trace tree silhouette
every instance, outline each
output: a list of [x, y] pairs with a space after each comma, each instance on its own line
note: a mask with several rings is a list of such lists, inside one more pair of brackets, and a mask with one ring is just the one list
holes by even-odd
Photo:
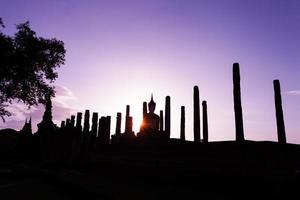
[[35, 32], [31, 29], [28, 20], [27, 22], [16, 25], [17, 32], [13, 36], [5, 35], [1, 30], [1, 28], [5, 28], [4, 23], [0, 17], [0, 117], [4, 120], [5, 115], [10, 117], [11, 113], [5, 109], [14, 100], [20, 101], [29, 107], [41, 103], [45, 104], [45, 96], [55, 96], [54, 87], [51, 85], [58, 76], [56, 69], [57, 68], [64, 64], [66, 51], [63, 42], [54, 38], [50, 39], [47, 39], [37, 36]]

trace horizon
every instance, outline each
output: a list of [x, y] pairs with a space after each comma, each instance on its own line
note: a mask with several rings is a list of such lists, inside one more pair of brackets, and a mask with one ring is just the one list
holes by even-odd
[[[299, 124], [300, 100], [300, 58], [298, 54], [300, 50], [300, 12], [299, 14], [300, 2], [294, 1], [275, 2], [269, 1], [247, 1], [242, 3], [237, 1], [176, 1], [105, 1], [84, 3], [79, 1], [72, 3], [57, 1], [37, 2], [33, 0], [25, 3], [21, 1], [2, 1], [5, 8], [1, 16], [6, 27], [3, 32], [12, 35], [15, 31], [14, 25], [29, 20], [32, 29], [41, 37], [55, 38], [64, 41], [67, 52], [65, 65], [58, 70], [58, 78], [56, 82], [57, 95], [53, 102], [53, 120], [59, 125], [60, 121], [86, 109], [91, 112], [98, 112], [100, 116], [110, 115], [112, 120], [111, 127], [111, 135], [114, 135], [116, 112], [122, 112], [122, 130], [124, 130], [124, 120], [126, 105], [130, 105], [135, 133], [139, 131], [139, 127], [142, 120], [142, 107], [143, 101], [149, 102], [152, 92], [157, 106], [155, 111], [158, 115], [160, 110], [164, 110], [165, 96], [171, 96], [171, 138], [179, 138], [180, 126], [180, 106], [186, 106], [186, 140], [193, 140], [193, 86], [198, 85], [200, 93], [200, 101], [206, 100], [208, 107], [208, 125], [209, 141], [235, 140], [235, 129], [232, 86], [232, 64], [237, 61], [240, 65], [242, 102], [245, 140], [262, 140], [277, 141], [277, 135], [273, 86], [272, 82], [275, 78], [280, 80], [287, 139], [288, 143], [300, 144]], [[6, 123], [0, 122], [0, 128], [22, 128], [26, 118], [32, 117], [34, 130], [36, 130], [36, 124], [41, 121], [44, 110], [41, 105], [28, 110], [23, 105], [14, 103], [10, 108], [16, 115], [6, 119]]]

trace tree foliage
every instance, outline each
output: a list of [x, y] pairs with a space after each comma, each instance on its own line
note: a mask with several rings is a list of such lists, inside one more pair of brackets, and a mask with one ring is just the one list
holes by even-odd
[[17, 32], [13, 36], [5, 35], [1, 30], [1, 28], [5, 27], [0, 17], [0, 117], [4, 120], [4, 117], [12, 114], [5, 109], [14, 100], [20, 101], [29, 106], [36, 105], [39, 103], [45, 103], [46, 96], [55, 96], [54, 87], [50, 84], [53, 83], [58, 76], [56, 69], [64, 64], [66, 51], [63, 42], [54, 38], [52, 39], [47, 39], [37, 36], [35, 32], [30, 27], [29, 22], [27, 22], [16, 25]]

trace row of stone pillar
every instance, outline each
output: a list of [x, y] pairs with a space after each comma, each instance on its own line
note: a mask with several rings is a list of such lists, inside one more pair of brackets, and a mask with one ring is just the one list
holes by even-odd
[[62, 121], [60, 126], [63, 130], [63, 128], [72, 129], [76, 130], [78, 133], [82, 133], [85, 137], [86, 136], [90, 137], [90, 142], [95, 143], [97, 138], [99, 139], [99, 142], [104, 143], [109, 143], [110, 141], [110, 131], [111, 117], [109, 116], [102, 116], [98, 121], [98, 114], [97, 112], [93, 112], [92, 117], [92, 124], [90, 128], [90, 112], [89, 110], [85, 110], [83, 126], [82, 128], [82, 113], [78, 111], [76, 118], [76, 126], [75, 123], [75, 115], [72, 115], [71, 118], [67, 118], [66, 121]]
[[[195, 142], [200, 143], [201, 142], [200, 127], [200, 108], [199, 91], [198, 86], [195, 86], [194, 89], [194, 140]], [[207, 108], [207, 103], [206, 101], [202, 101], [202, 120], [203, 126], [203, 138], [202, 142], [207, 144], [208, 140], [208, 127]], [[185, 141], [185, 106], [181, 106], [181, 114], [180, 133], [180, 139], [183, 141]]]
[[[240, 72], [238, 63], [233, 63], [233, 90], [234, 102], [235, 124], [235, 129], [236, 141], [240, 142], [245, 140], [244, 134], [243, 121], [243, 116], [241, 100]], [[279, 80], [273, 80], [276, 115], [277, 133], [279, 143], [286, 143], [286, 135], [284, 121], [282, 105], [281, 93], [280, 84]], [[199, 90], [198, 86], [194, 86], [194, 110], [193, 108], [194, 114], [194, 141], [198, 143], [201, 141], [200, 122], [200, 109]], [[204, 143], [208, 142], [208, 126], [207, 109], [207, 105], [206, 100], [202, 102], [203, 132], [203, 141]], [[181, 108], [181, 115], [180, 136], [180, 140], [185, 140], [185, 108], [183, 105]]]
[[[235, 122], [236, 132], [235, 130], [236, 136], [236, 140], [237, 142], [241, 142], [245, 140], [244, 135], [243, 122], [243, 118], [241, 100], [240, 74], [239, 65], [238, 63], [234, 63], [233, 66], [233, 88], [234, 102]], [[273, 80], [274, 92], [275, 106], [276, 114], [277, 134], [279, 143], [286, 143], [286, 134], [285, 129], [283, 112], [282, 105], [281, 93], [280, 84], [279, 80]]]
[[[233, 63], [233, 90], [234, 102], [235, 124], [235, 129], [236, 141], [240, 142], [245, 140], [244, 135], [243, 120], [243, 116], [241, 100], [240, 71], [238, 63]], [[286, 143], [286, 137], [282, 105], [281, 93], [279, 80], [273, 80], [274, 90], [276, 116], [278, 139], [279, 143]], [[198, 86], [194, 86], [194, 92], [193, 96], [194, 100], [193, 106], [194, 122], [194, 142], [201, 143], [200, 118], [200, 105], [199, 90]], [[165, 100], [165, 118], [163, 118], [163, 110], [160, 111], [160, 131], [164, 133], [168, 139], [170, 138], [171, 116], [171, 99], [168, 95]], [[110, 139], [110, 116], [105, 117], [101, 117], [99, 121], [98, 135], [99, 139], [105, 143], [109, 143]], [[202, 100], [202, 109], [203, 143], [208, 142], [208, 129], [207, 106], [207, 102]], [[75, 125], [75, 117], [74, 115], [61, 123], [61, 127], [74, 127], [78, 130], [82, 130], [81, 122], [82, 118], [82, 113], [77, 113], [76, 126]], [[130, 105], [126, 106], [125, 134], [134, 134], [132, 130], [132, 118], [130, 115]], [[185, 107], [181, 106], [180, 140], [185, 140]], [[97, 134], [98, 113], [93, 113], [92, 120], [92, 125], [91, 136], [93, 140], [96, 140]], [[84, 120], [83, 133], [88, 133], [90, 128], [89, 119], [89, 110], [85, 110]], [[121, 120], [122, 114], [117, 112], [116, 131], [116, 135], [121, 134]], [[143, 116], [145, 116], [147, 112], [147, 103], [143, 101]], [[163, 130], [163, 124], [164, 126], [165, 130]]]

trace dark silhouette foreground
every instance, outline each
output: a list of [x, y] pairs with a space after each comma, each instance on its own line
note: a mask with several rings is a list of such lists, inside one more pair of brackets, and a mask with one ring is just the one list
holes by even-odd
[[38, 125], [38, 131], [32, 135], [31, 120], [25, 122], [24, 127], [20, 132], [10, 129], [0, 130], [0, 191], [1, 197], [9, 196], [9, 199], [18, 199], [27, 196], [31, 199], [156, 199], [181, 199], [185, 198], [210, 199], [283, 199], [299, 198], [300, 172], [300, 145], [286, 143], [286, 135], [284, 125], [279, 80], [274, 81], [275, 101], [278, 135], [278, 142], [262, 141], [248, 141], [244, 138], [239, 66], [236, 62], [233, 68], [233, 73], [236, 132], [236, 141], [208, 142], [208, 130], [207, 101], [202, 101], [203, 121], [203, 136], [200, 135], [200, 103], [198, 86], [194, 86], [194, 141], [185, 141], [185, 107], [181, 106], [181, 120], [180, 139], [170, 138], [171, 112], [171, 98], [167, 95], [165, 109], [165, 118], [163, 122], [163, 110], [159, 116], [155, 113], [155, 103], [152, 96], [147, 108], [147, 103], [143, 102], [143, 121], [139, 133], [134, 133], [132, 129], [132, 118], [130, 114], [130, 105], [126, 106], [125, 125], [125, 130], [121, 133], [122, 113], [117, 113], [115, 134], [111, 135], [111, 116], [98, 117], [98, 113], [92, 113], [90, 121], [90, 111], [86, 110], [84, 114], [79, 112], [62, 122], [60, 128], [52, 122], [52, 108], [51, 99], [47, 98], [44, 116], [42, 120]]

